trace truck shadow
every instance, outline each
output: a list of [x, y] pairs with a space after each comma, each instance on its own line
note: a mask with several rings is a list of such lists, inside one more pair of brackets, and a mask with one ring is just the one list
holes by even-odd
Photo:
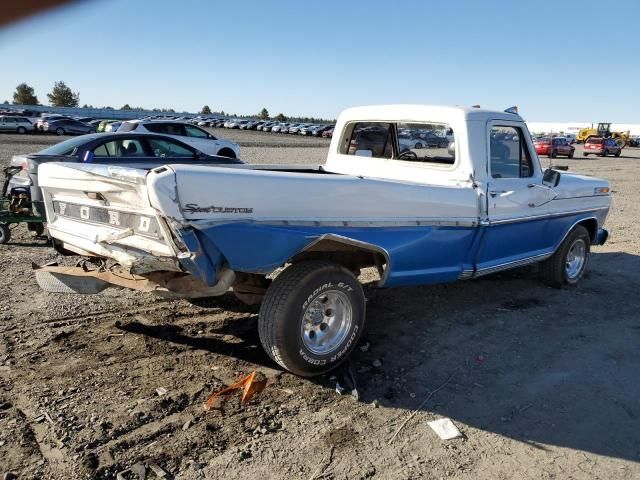
[[352, 360], [364, 402], [376, 400], [383, 406], [413, 411], [437, 388], [445, 385], [422, 406], [421, 420], [449, 417], [464, 430], [466, 426], [493, 432], [541, 448], [551, 445], [636, 461], [640, 460], [640, 444], [637, 431], [640, 424], [640, 383], [637, 379], [640, 366], [640, 301], [636, 293], [640, 284], [640, 256], [623, 253], [592, 254], [591, 273], [577, 288], [561, 290], [548, 288], [537, 281], [534, 269], [517, 270], [474, 281], [431, 287], [378, 291], [368, 304], [368, 322], [361, 345], [369, 348], [356, 350]]
[[[368, 301], [365, 334], [350, 360], [362, 401], [405, 411], [404, 416], [419, 407], [422, 412], [413, 422], [449, 416], [464, 432], [470, 428], [493, 432], [544, 449], [548, 445], [568, 448], [636, 461], [640, 458], [640, 444], [637, 432], [640, 420], [640, 384], [637, 373], [640, 369], [640, 298], [636, 293], [640, 284], [640, 256], [623, 253], [594, 253], [590, 273], [577, 288], [558, 290], [545, 287], [537, 279], [535, 268], [515, 270], [473, 281], [444, 285], [383, 290], [366, 287]], [[208, 330], [203, 336], [194, 336], [175, 325], [148, 325], [135, 321], [120, 326], [123, 330], [243, 360], [259, 366], [278, 368], [263, 351], [257, 335], [257, 313], [248, 306], [245, 315]], [[307, 380], [325, 389], [334, 391], [337, 372]], [[423, 401], [438, 387], [442, 387], [422, 406]], [[223, 305], [233, 304], [234, 300], [225, 297]], [[402, 414], [393, 425], [400, 426]], [[411, 423], [402, 434], [409, 434]]]

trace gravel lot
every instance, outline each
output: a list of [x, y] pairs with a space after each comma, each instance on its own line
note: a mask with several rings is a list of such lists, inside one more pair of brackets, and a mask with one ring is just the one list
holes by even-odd
[[[0, 475], [10, 471], [25, 479], [111, 478], [138, 463], [155, 464], [177, 478], [276, 479], [411, 479], [418, 478], [507, 479], [551, 478], [572, 479], [640, 479], [640, 250], [640, 149], [625, 148], [622, 158], [582, 158], [580, 146], [574, 160], [555, 159], [571, 171], [604, 177], [612, 182], [615, 202], [607, 224], [612, 236], [606, 246], [593, 248], [590, 273], [577, 289], [551, 290], [538, 282], [534, 267], [447, 285], [384, 290], [366, 286], [368, 314], [364, 338], [350, 361], [359, 386], [360, 400], [335, 393], [335, 378], [329, 375], [308, 381], [280, 371], [262, 351], [258, 340], [256, 311], [227, 296], [200, 306], [112, 289], [93, 297], [48, 294], [37, 288], [30, 265], [60, 259], [43, 239], [33, 239], [22, 225], [13, 231], [12, 244], [0, 246], [0, 266], [3, 286], [0, 298]], [[261, 163], [323, 163], [328, 140], [216, 129], [213, 133], [240, 142], [245, 161]], [[270, 383], [244, 408], [234, 396], [218, 411], [204, 413], [202, 404], [210, 392], [256, 369], [264, 374]], [[6, 165], [13, 154], [33, 152], [61, 139], [57, 137], [0, 135], [0, 165]], [[443, 417], [450, 417], [464, 437], [441, 442], [426, 422]]]

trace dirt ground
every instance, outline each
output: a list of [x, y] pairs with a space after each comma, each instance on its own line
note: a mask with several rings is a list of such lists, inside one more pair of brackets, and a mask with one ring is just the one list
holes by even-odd
[[[31, 261], [41, 264], [59, 258], [44, 239], [33, 239], [21, 225], [14, 230], [12, 244], [0, 246], [0, 475], [11, 471], [20, 479], [116, 478], [118, 472], [150, 466], [147, 478], [205, 479], [444, 479], [640, 479], [640, 149], [625, 148], [622, 158], [582, 158], [580, 147], [575, 160], [555, 159], [571, 171], [604, 177], [612, 182], [614, 203], [607, 225], [612, 235], [605, 246], [593, 248], [589, 275], [576, 289], [548, 289], [538, 281], [534, 267], [449, 285], [382, 290], [367, 285], [367, 322], [365, 334], [350, 363], [358, 384], [359, 399], [336, 393], [336, 378], [331, 374], [308, 381], [280, 370], [259, 347], [256, 310], [228, 296], [197, 306], [185, 301], [166, 301], [150, 295], [110, 289], [97, 296], [54, 295], [40, 291], [31, 272]], [[322, 163], [328, 141], [270, 134], [214, 130], [217, 134], [239, 141], [248, 162]], [[205, 413], [202, 406], [209, 393], [256, 369], [267, 375], [267, 388], [242, 408], [236, 395], [220, 409]], [[33, 152], [60, 139], [52, 137], [0, 135], [0, 164], [6, 165], [12, 154]], [[449, 417], [464, 435], [460, 438], [442, 442], [426, 423], [442, 417]], [[121, 478], [141, 478], [129, 470]]]

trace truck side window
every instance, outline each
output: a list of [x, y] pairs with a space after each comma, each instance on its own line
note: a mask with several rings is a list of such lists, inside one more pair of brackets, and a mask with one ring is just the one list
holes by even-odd
[[532, 160], [526, 143], [524, 139], [524, 134], [520, 128], [508, 126], [495, 126], [491, 128], [490, 139], [490, 164], [491, 174], [493, 178], [520, 178], [531, 177], [533, 174]]
[[346, 135], [341, 146], [341, 153], [349, 155], [388, 159], [392, 157], [393, 153], [393, 146], [391, 123], [365, 122], [359, 122], [347, 126], [345, 129]]

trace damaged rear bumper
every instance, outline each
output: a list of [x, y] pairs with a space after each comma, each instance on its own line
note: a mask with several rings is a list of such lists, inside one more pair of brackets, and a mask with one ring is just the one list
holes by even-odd
[[145, 292], [149, 292], [170, 298], [196, 298], [218, 296], [222, 295], [228, 291], [235, 281], [236, 277], [233, 270], [226, 268], [221, 269], [218, 273], [218, 282], [213, 286], [208, 286], [203, 283], [193, 276], [175, 272], [153, 272], [143, 276], [120, 270], [107, 270], [101, 269], [91, 270], [81, 267], [69, 267], [53, 265], [41, 266], [33, 264], [33, 268], [37, 282], [43, 290], [54, 293], [91, 294], [97, 294], [109, 287], [125, 288]]

